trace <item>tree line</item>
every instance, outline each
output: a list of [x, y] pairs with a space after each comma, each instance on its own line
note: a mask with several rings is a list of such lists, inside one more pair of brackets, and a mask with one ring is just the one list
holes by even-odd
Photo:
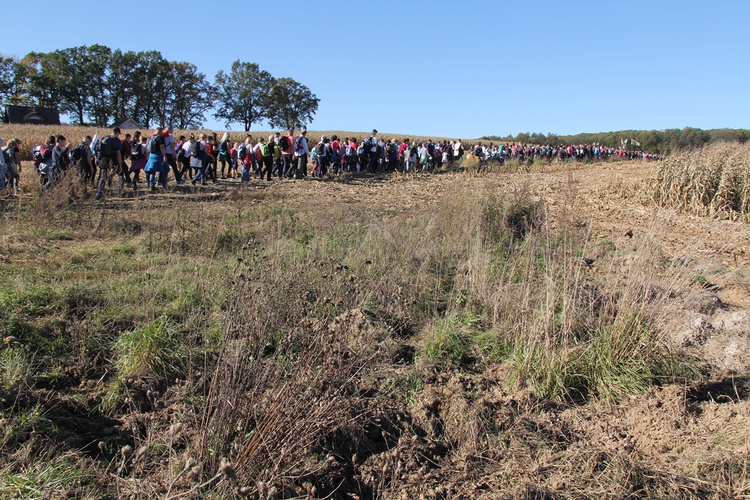
[[212, 82], [191, 63], [166, 60], [159, 51], [123, 51], [96, 44], [55, 50], [51, 53], [32, 52], [20, 59], [0, 56], [0, 100], [3, 104], [35, 106], [56, 109], [69, 117], [74, 124], [90, 124], [103, 127], [130, 117], [148, 129], [155, 125], [170, 124], [179, 129], [200, 128], [209, 112], [228, 126], [233, 123], [241, 124], [247, 132], [252, 125], [266, 121], [273, 127], [300, 128], [312, 122], [320, 101], [307, 87], [290, 78], [276, 78], [255, 63], [235, 61], [229, 71], [219, 71]]
[[744, 129], [718, 129], [704, 130], [697, 128], [688, 127], [681, 129], [649, 130], [628, 130], [598, 133], [584, 133], [573, 135], [565, 135], [534, 133], [521, 133], [504, 137], [494, 136], [484, 136], [482, 140], [556, 146], [562, 144], [598, 144], [605, 147], [616, 148], [625, 145], [626, 149], [645, 151], [665, 155], [680, 150], [692, 148], [698, 148], [710, 143], [726, 141], [744, 143], [750, 139], [750, 130]]

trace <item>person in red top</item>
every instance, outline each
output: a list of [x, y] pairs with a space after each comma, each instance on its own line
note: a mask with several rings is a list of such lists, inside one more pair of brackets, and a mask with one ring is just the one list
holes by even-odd
[[239, 146], [239, 142], [235, 142], [233, 146], [229, 151], [230, 164], [229, 165], [229, 178], [236, 177], [238, 167], [237, 166], [237, 157], [238, 159], [237, 151]]
[[343, 152], [341, 143], [339, 140], [337, 135], [333, 135], [332, 140], [330, 145], [331, 153], [331, 162], [332, 166], [333, 174], [340, 174], [342, 170], [341, 168]]

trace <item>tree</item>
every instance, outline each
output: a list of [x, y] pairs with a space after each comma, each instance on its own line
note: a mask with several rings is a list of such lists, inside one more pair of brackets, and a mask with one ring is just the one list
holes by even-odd
[[266, 116], [267, 110], [267, 97], [270, 91], [274, 80], [270, 73], [260, 69], [257, 64], [237, 61], [232, 64], [231, 72], [227, 74], [221, 69], [215, 77], [216, 93], [218, 107], [214, 115], [217, 118], [225, 120], [227, 128], [232, 123], [242, 123], [246, 132], [250, 130], [252, 124], [261, 122]]
[[0, 102], [14, 105], [26, 103], [27, 99], [25, 92], [25, 73], [24, 68], [14, 57], [4, 57], [0, 56]]
[[319, 100], [307, 87], [290, 78], [280, 78], [274, 82], [270, 94], [269, 108], [267, 114], [268, 121], [271, 126], [291, 130], [300, 128], [313, 121], [313, 117], [318, 108]]
[[136, 65], [137, 61], [137, 54], [132, 51], [123, 52], [118, 49], [112, 52], [110, 63], [110, 70], [108, 75], [107, 87], [110, 94], [110, 100], [113, 122], [119, 122], [125, 120], [133, 115], [132, 109], [138, 84], [134, 77], [133, 69]]
[[213, 106], [214, 89], [206, 80], [205, 75], [199, 72], [194, 64], [183, 62], [170, 62], [168, 75], [165, 87], [165, 113], [166, 119], [165, 124], [170, 124], [180, 129], [199, 128], [205, 119], [205, 113]]
[[160, 125], [164, 125], [166, 121], [165, 98], [165, 83], [169, 74], [169, 62], [157, 51], [148, 51], [136, 53], [136, 62], [133, 68], [134, 93], [133, 118], [144, 126], [148, 128], [154, 120], [158, 120]]
[[23, 85], [26, 96], [26, 101], [29, 105], [56, 109], [60, 99], [60, 93], [51, 78], [50, 72], [43, 71], [43, 65], [48, 57], [46, 53], [29, 52], [19, 63], [23, 75], [24, 81]]

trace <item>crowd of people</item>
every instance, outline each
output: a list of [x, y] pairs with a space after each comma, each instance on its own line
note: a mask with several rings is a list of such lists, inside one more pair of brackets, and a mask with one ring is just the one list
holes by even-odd
[[[124, 133], [118, 128], [102, 138], [87, 136], [73, 147], [63, 135], [50, 136], [46, 144], [32, 148], [34, 165], [39, 174], [42, 191], [48, 189], [69, 172], [78, 171], [82, 183], [96, 186], [97, 198], [101, 200], [114, 181], [119, 192], [127, 186], [137, 190], [142, 183], [151, 191], [167, 187], [170, 171], [176, 184], [206, 185], [209, 181], [216, 183], [221, 179], [239, 178], [243, 184], [254, 178], [270, 180], [274, 177], [282, 179], [302, 179], [310, 176], [321, 177], [349, 172], [429, 172], [456, 161], [466, 154], [473, 156], [481, 163], [490, 161], [579, 160], [604, 160], [614, 157], [636, 159], [659, 160], [659, 155], [590, 145], [546, 146], [515, 144], [475, 143], [465, 150], [462, 141], [415, 141], [377, 138], [377, 130], [361, 140], [352, 137], [322, 136], [316, 144], [309, 144], [306, 129], [295, 135], [293, 131], [254, 138], [249, 133], [240, 141], [232, 141], [228, 132], [219, 138], [216, 133], [174, 137], [173, 127], [159, 128], [149, 135]], [[7, 188], [12, 195], [17, 194], [22, 168], [20, 157], [20, 140], [14, 139], [7, 145], [0, 138], [0, 192]]]
[[547, 145], [532, 145], [516, 144], [496, 145], [492, 143], [484, 145], [480, 142], [473, 146], [473, 154], [478, 158], [484, 161], [492, 160], [502, 162], [509, 160], [544, 160], [551, 161], [555, 159], [563, 160], [572, 159], [581, 161], [606, 160], [612, 158], [624, 158], [630, 160], [636, 159], [649, 160], [658, 160], [662, 157], [657, 154], [640, 151], [634, 151], [621, 148], [608, 148], [598, 144], [564, 145], [555, 146]]

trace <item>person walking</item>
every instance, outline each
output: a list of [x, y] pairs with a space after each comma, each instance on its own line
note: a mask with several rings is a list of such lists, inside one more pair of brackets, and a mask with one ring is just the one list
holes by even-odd
[[118, 127], [115, 127], [112, 134], [106, 136], [100, 140], [95, 148], [97, 152], [96, 158], [99, 168], [99, 177], [97, 187], [97, 200], [101, 200], [104, 195], [104, 191], [108, 183], [110, 175], [114, 172], [122, 172], [122, 144], [119, 138], [121, 131]]
[[[310, 151], [308, 141], [306, 136], [307, 134], [307, 130], [303, 130], [299, 136], [295, 140], [295, 153], [294, 153], [296, 161], [296, 178], [307, 178], [307, 164]], [[291, 172], [285, 173], [285, 177], [291, 178]]]

